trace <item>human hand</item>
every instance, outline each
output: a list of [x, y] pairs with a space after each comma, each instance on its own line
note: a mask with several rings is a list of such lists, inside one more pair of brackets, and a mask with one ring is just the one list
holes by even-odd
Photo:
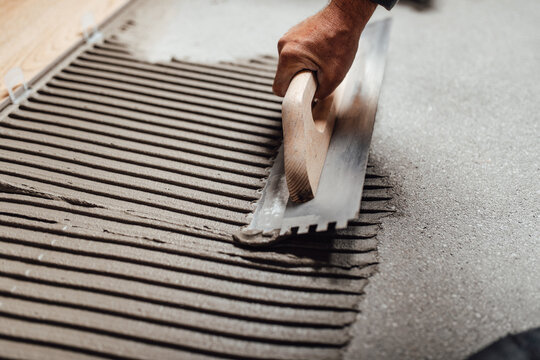
[[377, 5], [369, 0], [332, 0], [328, 6], [315, 15], [306, 19], [289, 30], [278, 42], [279, 62], [273, 85], [273, 92], [279, 96], [284, 96], [291, 81], [295, 74], [302, 70], [310, 70], [316, 73], [318, 87], [315, 97], [321, 99], [331, 94], [344, 78], [353, 62], [358, 46], [360, 36], [366, 24], [373, 13]]

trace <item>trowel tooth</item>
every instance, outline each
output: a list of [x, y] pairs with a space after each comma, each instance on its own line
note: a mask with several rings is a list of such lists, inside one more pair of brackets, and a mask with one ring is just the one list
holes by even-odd
[[322, 223], [324, 224], [317, 224], [316, 231], [319, 232], [324, 232], [328, 230], [328, 225], [330, 224], [326, 223]]
[[337, 221], [336, 225], [336, 229], [343, 229], [347, 228], [348, 222], [348, 220], [339, 220], [341, 221]]
[[305, 234], [309, 232], [309, 229], [310, 225], [302, 224], [298, 226], [298, 234]]

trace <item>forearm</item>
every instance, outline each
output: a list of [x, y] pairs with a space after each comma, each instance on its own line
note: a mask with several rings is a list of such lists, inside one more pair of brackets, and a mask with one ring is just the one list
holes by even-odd
[[329, 6], [336, 6], [338, 7], [347, 13], [353, 15], [358, 17], [356, 18], [365, 18], [365, 14], [369, 14], [370, 17], [378, 4], [384, 7], [389, 11], [396, 3], [397, 5], [398, 0], [331, 0]]
[[363, 29], [369, 20], [376, 8], [377, 4], [370, 0], [331, 0], [328, 7], [331, 12], [340, 13], [340, 17], [344, 18], [358, 33], [361, 33]]

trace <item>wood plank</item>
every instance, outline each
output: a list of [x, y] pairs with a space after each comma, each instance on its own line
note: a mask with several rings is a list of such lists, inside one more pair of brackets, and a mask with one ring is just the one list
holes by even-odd
[[11, 68], [17, 66], [21, 67], [26, 79], [29, 80], [64, 52], [78, 40], [82, 37], [80, 20], [82, 15], [88, 11], [92, 11], [98, 24], [128, 2], [128, 0], [91, 0], [85, 1], [59, 0], [50, 1], [34, 0], [0, 0], [0, 54], [0, 100], [8, 96], [7, 90], [3, 82], [3, 76]]

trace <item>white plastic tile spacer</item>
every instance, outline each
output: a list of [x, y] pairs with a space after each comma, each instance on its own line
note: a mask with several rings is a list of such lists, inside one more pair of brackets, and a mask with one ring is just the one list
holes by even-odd
[[[27, 84], [24, 80], [24, 75], [20, 67], [14, 67], [7, 72], [4, 77], [4, 83], [8, 91], [11, 100], [13, 104], [17, 104], [28, 95], [29, 91]], [[15, 86], [22, 84], [24, 90], [23, 93], [18, 96], [15, 95]]]
[[94, 43], [101, 39], [103, 35], [98, 29], [95, 20], [93, 13], [89, 11], [84, 13], [81, 19], [82, 32], [84, 38], [87, 43]]

